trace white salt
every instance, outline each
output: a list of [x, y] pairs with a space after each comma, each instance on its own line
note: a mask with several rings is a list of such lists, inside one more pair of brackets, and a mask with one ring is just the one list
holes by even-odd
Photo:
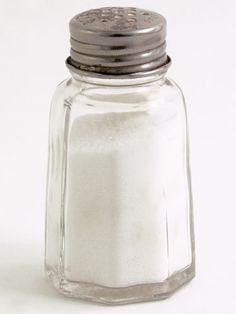
[[111, 113], [89, 114], [79, 117], [74, 121], [69, 135], [66, 206], [65, 219], [65, 275], [68, 280], [88, 282], [111, 287], [121, 287], [143, 283], [160, 282], [164, 280], [172, 273], [190, 264], [189, 231], [187, 227], [188, 211], [188, 195], [186, 191], [186, 184], [185, 161], [183, 157], [183, 136], [182, 123], [178, 115], [172, 120], [171, 127], [167, 128], [164, 122], [158, 126], [154, 121], [152, 116], [145, 112], [134, 112], [120, 113]]

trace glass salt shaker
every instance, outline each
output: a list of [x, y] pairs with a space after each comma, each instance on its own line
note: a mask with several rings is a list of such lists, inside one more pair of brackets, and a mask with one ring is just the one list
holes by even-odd
[[87, 11], [76, 15], [70, 22], [71, 44], [71, 55], [65, 62], [72, 76], [58, 86], [51, 103], [47, 197], [45, 265], [47, 274], [54, 286], [62, 293], [66, 295], [109, 304], [118, 304], [163, 299], [194, 277], [194, 241], [191, 191], [186, 113], [183, 95], [180, 89], [166, 74], [171, 62], [166, 53], [166, 21], [159, 13], [141, 9], [124, 7], [107, 7]]

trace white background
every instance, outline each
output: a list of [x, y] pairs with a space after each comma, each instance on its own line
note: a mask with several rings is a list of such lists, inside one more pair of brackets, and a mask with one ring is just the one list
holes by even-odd
[[[236, 82], [235, 78], [236, 62], [236, 0], [155, 0], [135, 1], [119, 0], [115, 1], [77, 0], [0, 0], [0, 197], [0, 313], [36, 314], [73, 313], [122, 313], [232, 314], [236, 313], [236, 147]], [[172, 297], [164, 301], [115, 307], [109, 307], [61, 297], [45, 280], [43, 271], [45, 195], [47, 152], [48, 119], [50, 100], [56, 85], [70, 74], [63, 63], [69, 52], [69, 37], [68, 22], [72, 16], [84, 10], [97, 6], [137, 6], [158, 11], [166, 17], [168, 22], [168, 54], [172, 57], [173, 63], [168, 75], [175, 79], [183, 89], [187, 100], [190, 131], [191, 156], [196, 235], [197, 277]]]

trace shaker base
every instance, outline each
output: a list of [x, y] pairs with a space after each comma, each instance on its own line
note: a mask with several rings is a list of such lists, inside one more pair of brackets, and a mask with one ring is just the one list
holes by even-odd
[[141, 284], [118, 288], [106, 287], [90, 283], [69, 281], [63, 278], [58, 272], [51, 268], [46, 267], [46, 272], [49, 279], [57, 290], [65, 296], [77, 298], [110, 305], [119, 305], [131, 303], [161, 300], [169, 297], [179, 288], [195, 277], [195, 268], [193, 264], [173, 274], [173, 275], [164, 281], [159, 283]]

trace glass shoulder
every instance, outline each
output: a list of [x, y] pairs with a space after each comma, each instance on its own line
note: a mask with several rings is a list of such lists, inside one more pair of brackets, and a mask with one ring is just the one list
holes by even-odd
[[75, 87], [73, 83], [71, 78], [67, 78], [57, 85], [54, 93], [52, 98], [52, 102], [56, 102], [62, 100], [64, 100], [75, 92]]
[[66, 104], [70, 105], [72, 102], [73, 97], [80, 92], [80, 86], [75, 85], [72, 80], [72, 78], [68, 78], [58, 84], [53, 94], [51, 102], [50, 115], [51, 119], [60, 114], [63, 114], [65, 107]]
[[182, 91], [175, 81], [165, 76], [163, 79], [150, 82], [145, 84], [129, 85], [108, 85], [90, 84], [85, 82], [79, 81], [75, 83], [73, 79], [69, 78], [63, 81], [57, 86], [52, 99], [52, 107], [65, 103], [65, 101], [71, 104], [75, 104], [87, 102], [97, 106], [102, 103], [112, 103], [117, 105], [120, 103], [132, 105], [140, 105], [147, 104], [151, 102], [159, 100], [159, 101], [184, 103], [184, 99]]
[[161, 91], [169, 97], [173, 97], [180, 100], [180, 101], [184, 102], [184, 97], [183, 92], [179, 85], [172, 79], [168, 77], [166, 79], [165, 77], [164, 84], [162, 86]]

